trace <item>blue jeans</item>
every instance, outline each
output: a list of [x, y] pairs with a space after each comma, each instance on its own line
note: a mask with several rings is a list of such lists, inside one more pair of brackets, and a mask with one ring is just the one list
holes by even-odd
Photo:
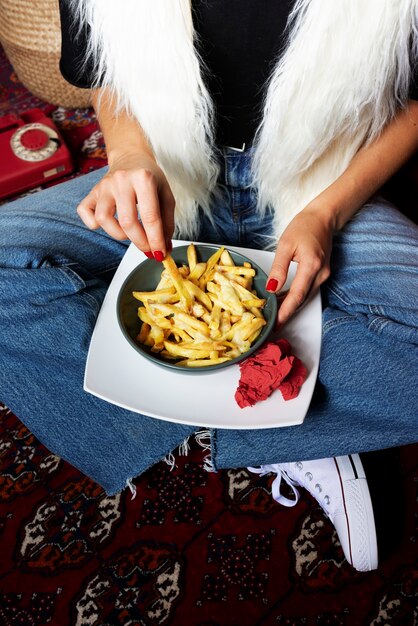
[[[195, 428], [161, 421], [119, 408], [83, 391], [83, 375], [89, 342], [100, 306], [112, 276], [129, 243], [112, 240], [104, 231], [89, 231], [78, 218], [74, 208], [104, 173], [97, 171], [0, 207], [0, 270], [1, 292], [0, 319], [0, 397], [48, 449], [65, 459], [105, 488], [108, 494], [118, 493], [129, 479], [139, 475], [182, 442]], [[417, 227], [383, 200], [372, 200], [335, 237], [332, 260], [332, 277], [324, 287], [323, 342], [319, 379], [307, 417], [302, 426], [252, 431], [212, 430], [212, 459], [215, 469], [319, 458], [391, 447], [418, 441], [418, 406], [416, 386], [418, 329], [417, 316]], [[215, 227], [202, 216], [202, 230], [199, 239], [221, 243], [266, 247], [271, 241], [271, 212], [261, 221], [255, 210], [254, 192], [249, 186], [249, 153], [224, 150], [224, 168], [219, 181], [221, 198], [213, 207]]]

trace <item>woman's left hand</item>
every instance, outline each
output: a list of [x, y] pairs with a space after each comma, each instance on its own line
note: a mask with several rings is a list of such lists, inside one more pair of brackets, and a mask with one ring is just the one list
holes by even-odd
[[267, 282], [267, 290], [273, 292], [279, 292], [285, 284], [291, 260], [298, 263], [297, 271], [290, 288], [279, 308], [278, 323], [281, 327], [290, 318], [304, 302], [309, 294], [316, 291], [319, 287], [330, 275], [330, 260], [334, 230], [334, 220], [326, 211], [308, 206], [302, 211], [296, 215], [285, 230], [278, 243], [274, 261]]

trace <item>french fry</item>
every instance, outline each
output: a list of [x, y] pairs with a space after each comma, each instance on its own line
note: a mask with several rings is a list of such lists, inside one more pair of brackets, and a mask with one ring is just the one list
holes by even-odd
[[181, 344], [179, 344], [167, 341], [164, 341], [164, 348], [171, 354], [176, 356], [190, 358], [194, 359], [203, 358], [208, 358], [211, 352], [207, 350], [189, 349], [183, 348]]
[[155, 343], [155, 333], [153, 336], [153, 332], [154, 325], [144, 322], [141, 327], [141, 330], [137, 338], [139, 341], [139, 336], [141, 336], [141, 343], [149, 347], [154, 347]]
[[183, 266], [178, 268], [178, 270], [180, 274], [183, 278], [187, 278], [189, 276], [190, 272], [190, 271], [188, 267], [183, 265]]
[[[239, 330], [248, 324], [253, 318], [250, 312], [245, 312], [241, 318], [234, 322], [228, 332], [223, 336], [222, 341], [233, 341], [234, 334]], [[231, 321], [232, 323], [232, 318]]]
[[222, 272], [224, 276], [230, 280], [235, 282], [241, 285], [246, 288], [247, 288], [248, 282], [252, 280], [252, 278], [251, 277], [247, 277], [241, 276], [227, 272]]
[[202, 317], [203, 321], [209, 326], [211, 318], [211, 314], [209, 312], [205, 312], [203, 316]]
[[208, 334], [204, 334], [197, 329], [190, 326], [189, 324], [177, 319], [174, 321], [176, 329], [182, 330], [188, 334], [191, 340], [200, 341], [207, 341], [210, 336], [210, 332], [208, 336]]
[[202, 305], [198, 303], [194, 303], [192, 308], [192, 312], [193, 316], [197, 318], [201, 318], [207, 313], [207, 309]]
[[197, 330], [204, 335], [209, 335], [209, 328], [205, 322], [196, 319], [192, 316], [185, 313], [179, 313], [175, 314], [175, 322], [182, 322], [188, 326]]
[[175, 289], [173, 286], [168, 288], [157, 290], [149, 292], [135, 292], [137, 291], [132, 292], [133, 297], [140, 301], [144, 302], [147, 300], [151, 300], [161, 302], [165, 302], [175, 293]]
[[188, 246], [187, 253], [188, 264], [191, 272], [193, 271], [197, 263], [197, 259], [196, 250], [194, 245], [193, 243]]
[[[244, 278], [244, 280], [239, 281], [245, 289], [251, 290], [253, 286], [253, 278], [249, 276], [248, 276]], [[240, 277], [241, 279], [244, 277]]]
[[190, 273], [188, 277], [189, 280], [193, 282], [196, 281], [195, 284], [197, 284], [197, 282], [204, 273], [206, 269], [206, 263], [202, 262], [198, 263], [197, 262], [194, 268]]
[[173, 325], [171, 333], [178, 337], [177, 341], [180, 341], [180, 339], [184, 342], [191, 342], [194, 338], [183, 329], [177, 327], [177, 326]]
[[265, 300], [264, 299], [254, 298], [254, 299], [242, 301], [243, 305], [248, 309], [257, 308], [263, 308], [265, 304]]
[[234, 266], [232, 267], [220, 265], [215, 265], [214, 269], [219, 272], [227, 272], [230, 274], [236, 274], [244, 276], [248, 276], [255, 277], [255, 271], [253, 268], [249, 268], [244, 266]]
[[161, 326], [161, 328], [170, 330], [172, 325], [171, 320], [165, 318], [155, 306], [155, 305], [151, 303], [146, 301], [145, 306], [146, 312], [153, 325]]
[[219, 305], [215, 305], [212, 310], [212, 313], [209, 325], [210, 330], [215, 330], [219, 329], [221, 318], [221, 306]]
[[256, 340], [260, 334], [262, 329], [263, 328], [259, 328], [259, 329], [255, 331], [252, 335], [250, 335], [248, 339], [251, 344], [253, 344]]
[[137, 337], [137, 341], [144, 344], [148, 336], [151, 327], [148, 323], [143, 322], [139, 333]]
[[214, 341], [208, 341], [206, 337], [206, 341], [193, 342], [189, 343], [185, 342], [182, 342], [181, 347], [185, 349], [198, 350], [219, 351], [223, 351], [227, 349], [227, 346], [223, 345], [222, 343]]
[[231, 324], [230, 315], [229, 311], [223, 310], [225, 311], [221, 311], [220, 330], [221, 328], [222, 333], [226, 332], [231, 328]]
[[234, 288], [229, 280], [219, 272], [215, 272], [214, 277], [214, 281], [220, 285], [221, 289], [221, 297], [222, 301], [228, 304], [228, 307], [234, 315], [241, 315], [245, 312], [242, 304]]
[[191, 281], [186, 279], [184, 281], [184, 285], [190, 295], [203, 304], [207, 310], [211, 311], [212, 307], [211, 301], [207, 294], [203, 291]]
[[137, 313], [139, 318], [142, 322], [147, 324], [152, 327], [153, 322], [152, 318], [147, 311], [145, 307], [139, 307]]
[[211, 279], [211, 275], [213, 270], [217, 264], [225, 248], [221, 247], [210, 257], [206, 263], [206, 269], [201, 278], [199, 282], [199, 286], [203, 291], [207, 282]]
[[220, 286], [215, 283], [211, 281], [210, 281], [206, 284], [206, 288], [208, 292], [213, 294], [218, 295], [220, 292]]
[[255, 296], [252, 291], [247, 289], [240, 284], [236, 282], [232, 281], [232, 284], [240, 299], [243, 303], [246, 301], [254, 302], [255, 303], [248, 306], [255, 306], [258, 308], [262, 308], [265, 304], [265, 299], [262, 299]]
[[[232, 314], [233, 310], [232, 309], [232, 305], [227, 302], [223, 301], [220, 297], [215, 296], [214, 294], [210, 293], [209, 296], [213, 304], [213, 305], [218, 306], [223, 310], [227, 310], [228, 312]], [[238, 320], [242, 316], [236, 316]]]
[[173, 285], [171, 280], [166, 270], [163, 270], [159, 283], [157, 285], [155, 290], [158, 291], [167, 288], [171, 288]]
[[168, 273], [171, 279], [178, 294], [183, 305], [187, 312], [190, 312], [193, 304], [193, 298], [187, 290], [184, 285], [184, 281], [171, 255], [167, 255], [165, 259], [162, 262]]
[[241, 352], [238, 347], [235, 346], [229, 350], [224, 355], [230, 358], [233, 359], [240, 356]]
[[266, 324], [265, 320], [252, 318], [254, 320], [246, 322], [240, 327], [236, 329], [231, 339], [232, 343], [238, 346], [241, 352], [244, 352], [248, 350], [251, 344], [248, 338], [258, 330], [262, 328]]
[[204, 274], [199, 281], [199, 287], [203, 290], [205, 290], [206, 286], [206, 283], [213, 280], [213, 277], [215, 270], [214, 271], [213, 267], [207, 275]]
[[147, 307], [153, 316], [162, 316], [167, 317], [175, 314], [182, 310], [182, 309], [177, 306], [171, 304], [151, 302], [146, 304]]
[[263, 318], [263, 315], [260, 309], [256, 307], [251, 307], [249, 310], [254, 316], [259, 318]]
[[228, 250], [224, 249], [224, 250], [221, 255], [220, 260], [220, 264], [224, 265], [225, 266], [234, 266], [235, 264]]
[[144, 345], [150, 347], [151, 349], [154, 345], [154, 340], [151, 335], [151, 327], [150, 330], [147, 335], [144, 341]]

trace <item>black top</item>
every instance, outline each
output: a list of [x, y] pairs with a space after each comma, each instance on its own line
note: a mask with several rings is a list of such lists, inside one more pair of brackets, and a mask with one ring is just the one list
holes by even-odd
[[192, 4], [193, 8], [193, 20], [198, 39], [197, 47], [209, 71], [206, 75], [206, 84], [214, 100], [217, 124], [217, 142], [222, 145], [240, 146], [244, 142], [250, 143], [261, 117], [263, 95], [266, 83], [285, 42], [285, 28], [294, 0], [194, 0]]
[[[244, 143], [250, 143], [261, 116], [264, 87], [286, 40], [286, 24], [294, 0], [193, 0], [193, 18], [197, 39], [197, 48], [206, 65], [205, 79], [215, 105], [217, 143], [221, 145], [240, 147]], [[80, 30], [74, 19], [67, 0], [59, 0], [60, 5], [62, 36], [61, 72], [69, 82], [79, 87], [90, 88], [94, 79], [94, 70], [91, 62], [83, 63], [86, 55], [86, 42], [89, 35], [87, 27]], [[418, 80], [411, 92], [411, 99], [418, 99]]]

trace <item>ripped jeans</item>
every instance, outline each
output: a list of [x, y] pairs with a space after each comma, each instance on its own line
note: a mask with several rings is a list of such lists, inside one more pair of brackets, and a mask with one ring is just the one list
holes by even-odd
[[[83, 391], [85, 361], [95, 321], [108, 286], [129, 242], [115, 241], [103, 231], [89, 231], [77, 216], [75, 207], [104, 174], [100, 170], [0, 207], [0, 277], [2, 292], [0, 308], [0, 398], [46, 446], [100, 484], [110, 496], [123, 489], [128, 479], [134, 478], [167, 455], [197, 428], [162, 421], [122, 409]], [[372, 199], [335, 237], [331, 262], [332, 276], [323, 287], [323, 340], [319, 376], [312, 403], [302, 426], [257, 430], [211, 430], [212, 463], [216, 469], [250, 466], [314, 459], [397, 446], [418, 441], [417, 355], [418, 333], [418, 228], [384, 200]], [[271, 243], [271, 212], [261, 220], [255, 210], [255, 194], [249, 186], [249, 153], [225, 149], [219, 183], [223, 196], [213, 207], [215, 226], [202, 216], [201, 241], [263, 248]]]

